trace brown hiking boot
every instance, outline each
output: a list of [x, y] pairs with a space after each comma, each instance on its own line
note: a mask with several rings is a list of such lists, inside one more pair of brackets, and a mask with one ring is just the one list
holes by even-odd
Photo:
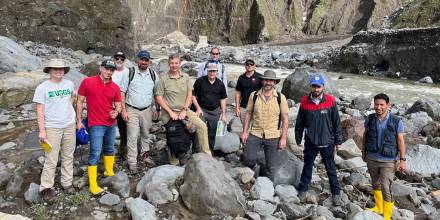
[[41, 196], [43, 200], [44, 201], [50, 204], [51, 204], [55, 201], [57, 194], [54, 189], [50, 188], [49, 188], [42, 190], [40, 193]]
[[65, 194], [67, 194], [71, 195], [76, 193], [76, 192], [75, 188], [71, 185], [72, 186], [64, 187], [63, 186], [63, 190]]

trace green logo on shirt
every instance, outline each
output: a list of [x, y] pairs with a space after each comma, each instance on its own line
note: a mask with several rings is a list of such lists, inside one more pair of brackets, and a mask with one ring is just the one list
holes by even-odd
[[51, 98], [63, 98], [69, 96], [70, 96], [71, 92], [70, 89], [61, 89], [63, 90], [59, 90], [49, 91], [48, 93], [48, 97]]

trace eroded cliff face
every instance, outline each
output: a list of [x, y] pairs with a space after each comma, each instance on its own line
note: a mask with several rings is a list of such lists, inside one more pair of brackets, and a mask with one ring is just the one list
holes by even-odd
[[440, 26], [440, 0], [421, 0], [419, 1], [414, 1], [410, 3], [400, 10], [399, 10], [392, 16], [391, 21], [391, 27], [395, 29], [402, 28], [412, 28], [425, 27]]
[[21, 40], [39, 41], [53, 45], [62, 45], [69, 48], [104, 53], [113, 53], [115, 48], [124, 50], [130, 53], [144, 45], [152, 44], [155, 40], [177, 30], [181, 31], [195, 41], [199, 35], [207, 35], [210, 42], [216, 44], [222, 44], [227, 43], [235, 45], [264, 42], [276, 40], [293, 40], [319, 36], [342, 35], [355, 33], [360, 30], [378, 27], [384, 17], [390, 14], [401, 6], [405, 0], [288, 0], [284, 1], [266, 0], [176, 0], [98, 0], [94, 1], [78, 0], [51, 0], [47, 1], [39, 0], [25, 0], [11, 1], [1, 0], [0, 17], [3, 21], [0, 25], [0, 34], [8, 36], [14, 36]]
[[22, 40], [46, 43], [50, 45], [68, 47], [76, 50], [91, 51], [107, 54], [112, 54], [116, 48], [131, 53], [133, 42], [130, 9], [117, 0], [96, 0], [92, 1], [84, 0], [20, 0], [14, 1], [0, 0], [0, 35], [11, 36], [15, 36], [18, 40]]

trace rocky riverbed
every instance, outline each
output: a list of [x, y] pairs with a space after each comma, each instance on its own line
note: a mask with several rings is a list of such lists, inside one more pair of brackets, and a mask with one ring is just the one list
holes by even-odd
[[[396, 203], [393, 219], [440, 219], [440, 167], [437, 162], [440, 158], [440, 88], [435, 85], [411, 81], [327, 71], [321, 68], [331, 54], [351, 39], [311, 44], [284, 46], [272, 46], [262, 45], [239, 47], [221, 46], [222, 58], [226, 62], [230, 83], [229, 94], [233, 94], [234, 80], [245, 70], [242, 64], [246, 58], [252, 58], [258, 63], [257, 71], [272, 69], [284, 80], [276, 87], [290, 99], [288, 143], [289, 149], [280, 153], [279, 167], [273, 182], [264, 177], [256, 177], [253, 170], [239, 166], [241, 122], [233, 116], [233, 102], [231, 96], [228, 101], [228, 137], [218, 141], [217, 148], [225, 153], [222, 157], [210, 158], [202, 154], [195, 154], [184, 167], [169, 165], [163, 125], [159, 123], [154, 124], [150, 137], [155, 167], [144, 167], [139, 175], [128, 175], [126, 163], [119, 159], [116, 164], [116, 176], [109, 178], [100, 178], [99, 183], [107, 188], [107, 194], [92, 198], [88, 192], [86, 168], [87, 146], [78, 146], [75, 152], [74, 185], [78, 192], [74, 195], [66, 195], [61, 192], [58, 175], [55, 186], [59, 194], [56, 202], [52, 204], [43, 203], [38, 194], [39, 177], [44, 159], [43, 153], [37, 142], [35, 107], [30, 101], [36, 85], [48, 77], [41, 70], [48, 58], [57, 56], [66, 59], [73, 68], [66, 76], [78, 85], [86, 73], [91, 75], [104, 55], [92, 54], [30, 42], [16, 43], [10, 39], [0, 37], [0, 51], [11, 50], [16, 56], [0, 53], [2, 72], [0, 81], [0, 219], [15, 219], [9, 215], [19, 215], [35, 219], [224, 219], [232, 220], [249, 219], [381, 219], [379, 215], [364, 210], [372, 205], [371, 185], [365, 163], [361, 160], [359, 148], [365, 115], [372, 112], [372, 95], [382, 91], [388, 93], [393, 103], [391, 111], [403, 118], [407, 132], [406, 138], [408, 150], [408, 172], [396, 173], [397, 179], [393, 187]], [[295, 144], [293, 129], [298, 108], [298, 100], [307, 90], [306, 79], [314, 72], [325, 72], [328, 83], [327, 90], [339, 97], [338, 105], [342, 119], [345, 142], [336, 155], [338, 174], [343, 190], [343, 206], [332, 206], [328, 182], [323, 164], [316, 159], [310, 196], [303, 202], [298, 198], [296, 188], [302, 167], [303, 149]], [[155, 68], [160, 72], [166, 72], [166, 55], [173, 52], [180, 52], [185, 60], [182, 65], [183, 71], [193, 74], [199, 63], [207, 58], [209, 49], [204, 47], [195, 50], [193, 45], [173, 44], [169, 38], [163, 45], [146, 46], [153, 51]]]

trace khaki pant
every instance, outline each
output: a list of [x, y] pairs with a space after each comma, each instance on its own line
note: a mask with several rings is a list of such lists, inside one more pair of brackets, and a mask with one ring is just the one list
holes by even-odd
[[391, 186], [393, 181], [396, 169], [396, 161], [384, 162], [374, 160], [369, 156], [367, 155], [366, 159], [368, 170], [370, 174], [372, 181], [373, 190], [381, 190], [385, 201], [392, 202]]
[[40, 191], [48, 188], [52, 188], [54, 184], [55, 173], [59, 154], [61, 150], [61, 185], [64, 187], [68, 187], [72, 185], [73, 179], [73, 163], [74, 153], [76, 141], [76, 128], [75, 124], [71, 125], [66, 128], [46, 128], [47, 140], [52, 146], [52, 151], [48, 153], [45, 153], [45, 160], [41, 176], [41, 180]]
[[150, 150], [150, 145], [148, 136], [149, 134], [149, 130], [152, 125], [152, 111], [151, 107], [141, 111], [131, 107], [127, 106], [128, 120], [126, 123], [127, 129], [127, 153], [128, 165], [132, 166], [137, 164], [138, 147], [137, 146], [139, 135], [141, 140], [141, 148], [140, 153], [142, 154]]

